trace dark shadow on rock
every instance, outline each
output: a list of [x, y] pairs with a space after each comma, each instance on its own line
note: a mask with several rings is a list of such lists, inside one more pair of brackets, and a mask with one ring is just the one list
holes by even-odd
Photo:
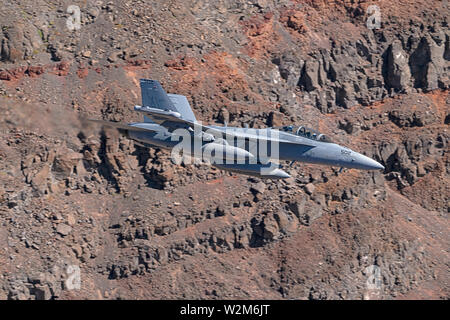
[[139, 167], [141, 168], [140, 171], [145, 179], [147, 187], [160, 190], [164, 189], [164, 182], [165, 182], [164, 178], [160, 176], [154, 168], [147, 169], [148, 161], [152, 161], [148, 148], [140, 146], [135, 144], [135, 150], [132, 155], [137, 157]]
[[108, 159], [107, 154], [107, 146], [106, 142], [107, 138], [103, 130], [101, 131], [100, 142], [101, 142], [100, 147], [97, 153], [101, 161], [101, 164], [96, 168], [99, 174], [108, 181], [110, 185], [111, 185], [115, 188], [118, 193], [120, 190], [117, 180], [114, 176], [113, 172], [114, 170], [111, 164]]
[[251, 223], [252, 233], [249, 242], [249, 246], [252, 248], [256, 248], [264, 246], [265, 241], [263, 236], [264, 230], [264, 223], [255, 218], [252, 218]]

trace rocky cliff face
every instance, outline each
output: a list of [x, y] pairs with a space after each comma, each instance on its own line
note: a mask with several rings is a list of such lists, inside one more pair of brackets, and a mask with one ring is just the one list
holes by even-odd
[[[0, 13], [0, 107], [2, 111], [0, 149], [0, 299], [139, 298], [213, 298], [340, 299], [448, 298], [449, 139], [449, 95], [450, 39], [447, 3], [438, 1], [271, 1], [197, 1], [188, 5], [174, 1], [78, 1], [69, 2], [15, 1], [3, 4]], [[81, 120], [87, 117], [129, 122], [140, 120], [131, 107], [140, 103], [139, 77], [159, 79], [168, 91], [187, 95], [199, 120], [257, 127], [296, 123], [318, 128], [339, 143], [361, 151], [385, 164], [385, 172], [373, 173], [297, 164], [287, 170], [294, 177], [285, 181], [268, 181], [229, 174], [203, 164], [185, 166], [173, 164], [167, 151], [143, 149], [114, 132], [89, 126]], [[80, 6], [81, 29], [67, 30], [67, 8], [71, 3]], [[368, 7], [376, 3], [382, 12], [380, 29], [367, 28]], [[81, 291], [69, 280], [79, 273]]]
[[413, 22], [409, 24], [409, 30], [403, 30], [399, 33], [387, 35], [383, 31], [366, 34], [362, 38], [350, 43], [338, 44], [331, 42], [331, 47], [328, 51], [323, 49], [311, 54], [306, 61], [294, 61], [295, 65], [300, 65], [300, 76], [297, 86], [307, 92], [303, 97], [304, 101], [309, 101], [323, 112], [330, 112], [339, 107], [349, 108], [357, 104], [367, 105], [399, 93], [408, 93], [416, 91], [428, 91], [438, 89], [448, 89], [449, 85], [448, 70], [449, 66], [448, 53], [450, 36], [446, 27], [442, 30], [439, 23], [427, 26]]

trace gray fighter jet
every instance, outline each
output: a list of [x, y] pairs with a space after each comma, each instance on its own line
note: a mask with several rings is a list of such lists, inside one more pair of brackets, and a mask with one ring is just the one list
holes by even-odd
[[200, 159], [223, 170], [265, 178], [276, 179], [290, 178], [290, 175], [280, 168], [279, 161], [303, 162], [324, 165], [365, 170], [384, 170], [383, 166], [375, 160], [332, 142], [327, 136], [307, 127], [289, 125], [281, 127], [258, 129], [205, 125], [197, 121], [186, 97], [178, 94], [167, 94], [158, 81], [154, 80], [140, 79], [142, 106], [135, 106], [133, 110], [144, 113], [144, 122], [124, 124], [99, 120], [89, 120], [109, 127], [113, 127], [140, 146], [152, 148], [160, 148], [172, 150], [172, 161], [177, 162], [181, 158]]

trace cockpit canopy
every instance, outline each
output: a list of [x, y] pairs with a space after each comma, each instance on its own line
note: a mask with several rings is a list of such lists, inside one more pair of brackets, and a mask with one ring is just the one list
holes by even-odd
[[318, 141], [331, 143], [332, 142], [326, 135], [322, 134], [316, 130], [304, 126], [300, 126], [286, 125], [288, 126], [277, 127], [273, 128], [285, 132], [293, 134], [307, 138], [312, 140], [316, 140]]

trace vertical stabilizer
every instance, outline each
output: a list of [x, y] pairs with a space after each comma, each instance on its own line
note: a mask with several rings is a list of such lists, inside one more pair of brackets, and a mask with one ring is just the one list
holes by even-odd
[[[195, 116], [186, 97], [181, 95], [175, 94], [167, 94], [159, 82], [155, 80], [141, 79], [140, 81], [142, 100], [142, 106], [148, 107], [155, 108], [167, 111], [174, 111], [179, 113], [183, 119], [191, 121], [196, 122]], [[145, 116], [144, 117], [144, 122], [153, 122], [152, 120]]]
[[163, 88], [159, 82], [155, 80], [141, 79], [140, 81], [142, 100], [142, 106], [145, 106], [159, 109], [167, 111], [176, 111], [176, 109]]

